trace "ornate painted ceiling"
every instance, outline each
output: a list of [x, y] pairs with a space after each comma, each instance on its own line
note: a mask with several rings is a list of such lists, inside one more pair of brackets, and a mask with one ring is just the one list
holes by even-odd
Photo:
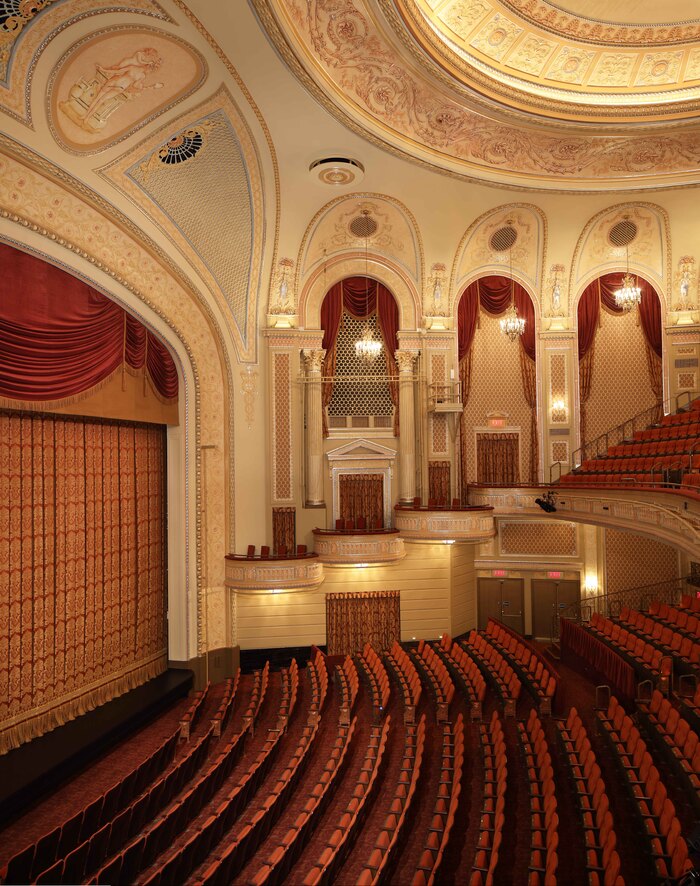
[[559, 7], [542, 0], [251, 0], [272, 41], [303, 84], [341, 120], [384, 146], [461, 176], [518, 186], [584, 190], [612, 187], [624, 189], [695, 182], [700, 161], [700, 12], [694, 2], [678, 0], [663, 5], [625, 0], [615, 6], [616, 21], [609, 21], [603, 0], [585, 3], [569, 0]]

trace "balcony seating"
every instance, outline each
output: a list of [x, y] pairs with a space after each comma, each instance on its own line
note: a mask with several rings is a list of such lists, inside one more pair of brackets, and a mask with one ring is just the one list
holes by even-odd
[[[626, 629], [661, 651], [663, 655], [672, 656], [674, 664], [674, 669], [680, 673], [691, 672], [700, 667], [700, 640], [694, 631], [691, 636], [686, 630], [665, 626], [663, 621], [654, 619], [636, 610], [623, 607], [618, 620]], [[678, 610], [669, 608], [667, 613], [681, 615]], [[681, 617], [684, 625], [687, 625], [688, 617]], [[693, 617], [694, 626], [697, 626], [697, 619]]]
[[601, 639], [619, 655], [631, 664], [642, 679], [650, 680], [654, 683], [668, 684], [670, 677], [670, 659], [664, 659], [662, 651], [610, 620], [594, 612], [588, 629]]

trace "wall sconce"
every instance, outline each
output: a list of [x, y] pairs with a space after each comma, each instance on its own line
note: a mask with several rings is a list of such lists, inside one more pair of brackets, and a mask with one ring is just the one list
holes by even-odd
[[595, 594], [599, 589], [599, 585], [598, 581], [597, 576], [591, 574], [587, 575], [584, 581], [584, 590], [587, 596], [591, 596]]
[[568, 417], [568, 408], [565, 400], [561, 398], [553, 399], [551, 406], [551, 419], [553, 423], [562, 423], [567, 421]]

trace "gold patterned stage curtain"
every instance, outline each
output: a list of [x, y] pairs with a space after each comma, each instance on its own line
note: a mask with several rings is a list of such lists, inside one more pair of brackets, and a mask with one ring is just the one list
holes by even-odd
[[429, 461], [428, 466], [429, 496], [429, 500], [433, 500], [439, 505], [443, 505], [447, 506], [451, 503], [450, 492], [450, 461]]
[[341, 518], [357, 520], [358, 517], [366, 517], [368, 527], [374, 527], [383, 523], [383, 476], [379, 474], [361, 474], [339, 474], [339, 509]]
[[477, 482], [481, 484], [512, 486], [520, 483], [519, 464], [519, 435], [512, 433], [477, 434]]
[[0, 412], [0, 754], [5, 752], [129, 690], [164, 671], [167, 666], [166, 601], [165, 428], [32, 413]]
[[289, 554], [295, 553], [296, 547], [295, 507], [275, 507], [272, 509], [273, 525], [273, 549], [275, 553], [279, 552], [280, 548], [284, 546]]
[[348, 655], [361, 650], [368, 641], [377, 651], [389, 649], [394, 640], [400, 641], [400, 591], [377, 591], [371, 592], [326, 593], [327, 647], [328, 655]]

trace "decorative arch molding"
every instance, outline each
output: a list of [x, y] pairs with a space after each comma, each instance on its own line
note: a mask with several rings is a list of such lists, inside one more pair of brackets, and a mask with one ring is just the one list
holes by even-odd
[[[625, 271], [627, 263], [624, 251], [619, 249], [611, 260], [594, 262], [594, 256], [586, 255], [586, 250], [593, 237], [598, 236], [600, 242], [595, 246], [602, 256], [602, 239], [607, 237], [604, 229], [608, 219], [610, 228], [626, 214], [638, 215], [640, 210], [645, 211], [657, 222], [659, 237], [655, 244], [658, 250], [656, 267], [642, 264], [632, 250], [630, 254], [630, 271], [638, 274], [652, 284], [660, 297], [665, 317], [670, 309], [666, 290], [671, 284], [672, 277], [671, 258], [671, 237], [669, 216], [666, 210], [657, 204], [641, 201], [631, 201], [612, 205], [598, 212], [585, 224], [577, 241], [572, 258], [568, 297], [571, 313], [575, 321], [578, 305], [582, 292], [591, 281], [607, 273]], [[607, 248], [610, 256], [615, 248], [608, 243]], [[653, 230], [648, 237], [653, 242]]]
[[[506, 223], [510, 213], [515, 214], [514, 225], [520, 236], [524, 217], [529, 213], [536, 225], [536, 230], [529, 233], [526, 243], [527, 254], [519, 260], [517, 250], [514, 255], [513, 276], [528, 291], [539, 314], [540, 304], [534, 293], [543, 289], [548, 237], [547, 217], [539, 207], [533, 204], [517, 202], [498, 206], [485, 212], [472, 222], [463, 235], [454, 256], [450, 278], [451, 313], [456, 316], [457, 304], [464, 289], [476, 279], [494, 274], [503, 275], [510, 272], [508, 263], [494, 261], [495, 251], [488, 250], [489, 259], [478, 267], [465, 270], [463, 266], [469, 248], [483, 230], [484, 237]], [[494, 225], [488, 226], [489, 219], [494, 219]]]
[[422, 322], [422, 312], [419, 293], [414, 280], [400, 267], [388, 261], [384, 256], [369, 251], [367, 258], [367, 270], [365, 264], [365, 252], [352, 251], [329, 260], [324, 266], [316, 267], [305, 282], [299, 300], [299, 311], [300, 325], [307, 329], [319, 329], [321, 305], [326, 294], [331, 287], [347, 277], [367, 275], [385, 285], [391, 292], [396, 300], [399, 311], [399, 330], [416, 330]]
[[[503, 276], [508, 276], [509, 271], [505, 275], [503, 267], [498, 267], [476, 272], [466, 277], [455, 294], [452, 309], [452, 322], [457, 329], [457, 317], [460, 301], [466, 290], [473, 282], [492, 275]], [[513, 280], [521, 285], [532, 301], [535, 316], [536, 332], [536, 343], [539, 339], [538, 334], [541, 328], [541, 306], [539, 298], [529, 282], [514, 268], [512, 274]]]
[[[220, 328], [187, 281], [163, 253], [115, 209], [63, 172], [5, 138], [0, 138], [0, 236], [79, 276], [141, 318], [169, 345], [177, 356], [185, 393], [181, 401], [181, 439], [176, 440], [176, 468], [168, 477], [169, 493], [182, 504], [185, 514], [177, 549], [177, 575], [171, 575], [169, 592], [171, 617], [170, 658], [187, 660], [204, 652], [203, 611], [206, 594], [224, 584], [223, 556], [233, 535], [233, 475], [227, 469], [233, 458], [231, 369]], [[203, 539], [201, 518], [203, 494], [207, 499], [207, 507], [223, 519], [211, 522]], [[212, 448], [204, 465], [201, 447]]]
[[[381, 251], [387, 261], [399, 267], [403, 265], [404, 270], [415, 282], [418, 287], [423, 277], [425, 264], [423, 244], [419, 228], [414, 216], [405, 204], [393, 197], [384, 194], [368, 192], [340, 195], [327, 203], [317, 211], [304, 233], [298, 255], [296, 275], [296, 291], [301, 292], [300, 285], [303, 278], [324, 262], [323, 255], [313, 259], [311, 251], [314, 241], [324, 220], [335, 210], [345, 203], [360, 210], [363, 203], [371, 204], [380, 202], [386, 204], [387, 212], [404, 224], [412, 239], [414, 272], [412, 273], [408, 263], [399, 259], [397, 244], [389, 237], [381, 239], [381, 229], [377, 232], [380, 236], [378, 243], [372, 244], [376, 253], [380, 252], [379, 246], [386, 246]], [[356, 240], [348, 236], [346, 243], [339, 239], [336, 254], [342, 254], [353, 250]]]

